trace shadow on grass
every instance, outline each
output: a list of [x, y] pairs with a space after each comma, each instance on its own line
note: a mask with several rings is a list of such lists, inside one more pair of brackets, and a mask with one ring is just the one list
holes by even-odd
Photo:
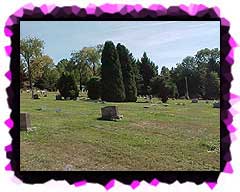
[[121, 120], [122, 119], [107, 119], [100, 117], [98, 118], [97, 119], [97, 120], [106, 121], [110, 121], [117, 122]]
[[136, 101], [136, 103], [151, 103], [148, 101]]

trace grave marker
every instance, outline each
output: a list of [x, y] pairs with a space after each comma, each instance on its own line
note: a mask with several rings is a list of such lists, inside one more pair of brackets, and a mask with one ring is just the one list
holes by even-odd
[[57, 108], [55, 111], [58, 113], [61, 112], [61, 108]]
[[29, 113], [20, 113], [20, 130], [27, 131], [31, 128], [31, 124], [30, 117]]
[[33, 99], [40, 99], [38, 94], [34, 94], [33, 97]]
[[220, 102], [214, 102], [213, 104], [213, 108], [220, 108]]
[[120, 115], [118, 111], [118, 107], [116, 106], [109, 106], [101, 108], [102, 119], [105, 120], [110, 120], [121, 119], [122, 116]]
[[62, 96], [60, 95], [56, 95], [56, 100], [62, 100]]
[[192, 99], [192, 103], [198, 103], [198, 99]]

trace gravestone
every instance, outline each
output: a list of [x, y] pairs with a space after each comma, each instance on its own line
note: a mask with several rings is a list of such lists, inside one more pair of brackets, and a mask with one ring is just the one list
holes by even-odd
[[198, 99], [192, 99], [192, 103], [198, 103]]
[[31, 128], [31, 124], [30, 117], [29, 113], [20, 113], [20, 130], [27, 131]]
[[47, 110], [47, 107], [45, 106], [41, 106], [41, 108], [39, 109], [43, 110]]
[[68, 164], [64, 167], [64, 171], [72, 171], [73, 170], [73, 166], [69, 164]]
[[73, 97], [73, 100], [78, 101], [81, 99], [79, 97], [75, 97], [74, 99]]
[[102, 119], [105, 120], [112, 120], [119, 119], [122, 117], [119, 115], [118, 108], [117, 106], [109, 106], [101, 108]]
[[57, 108], [55, 111], [58, 113], [61, 112], [61, 108]]
[[34, 94], [33, 97], [33, 99], [40, 99], [38, 94]]
[[40, 111], [44, 111], [48, 108], [46, 106], [42, 106], [36, 109], [36, 110]]
[[66, 100], [71, 100], [71, 98], [70, 97], [66, 97], [65, 101]]
[[152, 102], [152, 95], [149, 95], [149, 98], [151, 104]]
[[60, 95], [56, 95], [56, 100], [62, 100], [62, 96]]
[[213, 108], [220, 108], [220, 102], [214, 102], [213, 104]]

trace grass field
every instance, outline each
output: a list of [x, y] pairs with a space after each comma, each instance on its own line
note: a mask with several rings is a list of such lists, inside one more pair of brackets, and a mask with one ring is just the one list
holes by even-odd
[[[72, 170], [158, 170], [162, 171], [173, 170], [184, 170], [188, 171], [195, 170], [219, 170], [220, 164], [220, 134], [219, 109], [213, 109], [211, 103], [207, 104], [203, 101], [192, 105], [191, 101], [179, 100], [168, 100], [169, 106], [165, 106], [160, 103], [158, 99], [153, 100], [154, 105], [146, 103], [108, 103], [103, 104], [85, 100], [81, 97], [79, 101], [56, 101], [54, 93], [48, 94], [48, 97], [42, 97], [38, 100], [34, 100], [30, 99], [30, 94], [26, 93], [21, 93], [20, 112], [29, 112], [31, 116], [32, 126], [32, 131], [27, 132], [21, 131], [20, 154], [20, 166], [21, 170], [64, 170], [67, 166]], [[97, 120], [101, 115], [100, 108], [109, 105], [117, 105], [120, 113], [125, 117], [121, 120], [117, 121], [107, 121]], [[180, 102], [187, 105], [175, 105]], [[62, 110], [56, 113], [56, 109]], [[145, 109], [144, 106], [151, 106]], [[39, 110], [42, 106], [44, 110]]]

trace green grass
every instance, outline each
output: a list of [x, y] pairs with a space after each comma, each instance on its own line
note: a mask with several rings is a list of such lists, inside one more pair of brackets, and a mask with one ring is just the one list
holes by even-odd
[[[206, 104], [203, 100], [196, 104], [192, 104], [191, 101], [179, 100], [169, 100], [167, 107], [160, 103], [158, 99], [153, 100], [154, 105], [149, 108], [143, 108], [151, 104], [145, 103], [112, 103], [108, 102], [104, 104], [85, 100], [82, 98], [78, 101], [56, 101], [54, 92], [38, 100], [30, 100], [30, 94], [22, 93], [20, 111], [30, 113], [33, 130], [28, 132], [21, 131], [20, 156], [20, 170], [63, 170], [69, 164], [73, 170], [158, 170], [162, 171], [173, 170], [200, 171], [209, 170], [219, 170], [220, 164], [220, 133], [219, 110], [212, 108], [212, 104]], [[122, 120], [116, 121], [108, 121], [96, 120], [101, 117], [100, 108], [109, 105], [117, 105], [120, 113], [124, 116]], [[61, 112], [56, 112], [56, 108], [61, 108]], [[179, 105], [175, 103], [185, 103], [185, 106]], [[45, 110], [37, 110], [43, 106]]]

